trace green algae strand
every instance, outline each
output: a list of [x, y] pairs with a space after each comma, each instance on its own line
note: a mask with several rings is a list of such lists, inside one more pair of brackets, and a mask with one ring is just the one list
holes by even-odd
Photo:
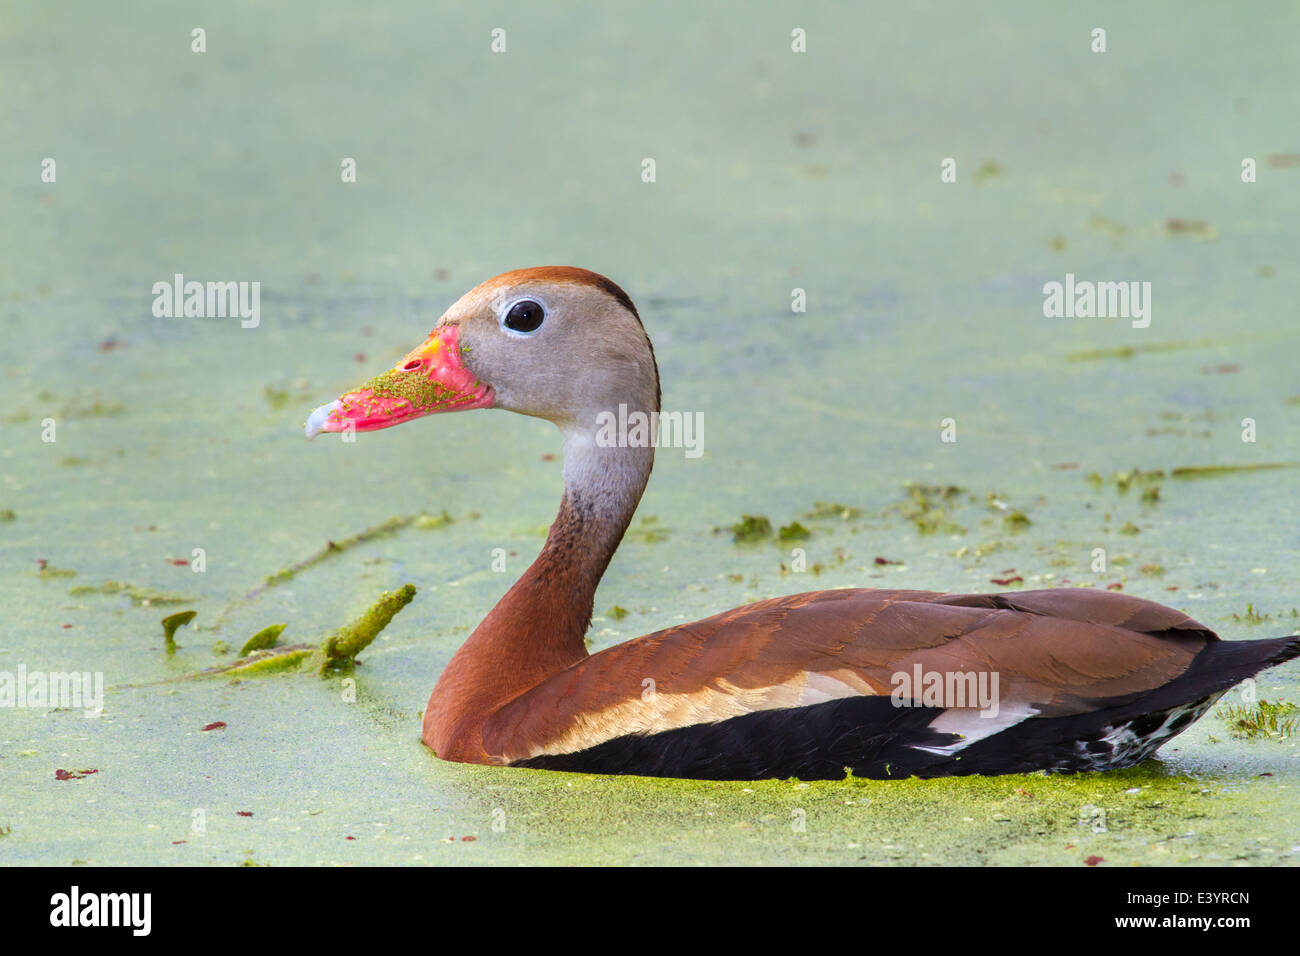
[[313, 659], [319, 672], [323, 674], [328, 670], [350, 666], [354, 662], [356, 655], [369, 645], [390, 622], [394, 616], [412, 600], [416, 592], [414, 585], [408, 583], [396, 591], [384, 593], [365, 614], [337, 631], [325, 641]]
[[249, 638], [240, 649], [239, 656], [243, 658], [248, 656], [252, 651], [267, 649], [273, 647], [279, 636], [286, 628], [288, 624], [273, 624], [260, 630]]
[[174, 635], [179, 628], [189, 623], [197, 616], [197, 612], [193, 610], [187, 610], [170, 615], [162, 619], [161, 624], [163, 628], [167, 653], [174, 653], [177, 647]]
[[193, 675], [196, 676], [257, 676], [297, 669], [317, 650], [309, 645], [296, 645], [288, 647], [254, 651], [249, 657], [217, 670], [208, 675]]

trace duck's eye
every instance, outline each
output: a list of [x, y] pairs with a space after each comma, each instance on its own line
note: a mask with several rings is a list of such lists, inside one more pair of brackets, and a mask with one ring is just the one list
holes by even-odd
[[504, 317], [503, 323], [508, 330], [525, 334], [535, 332], [543, 323], [545, 316], [543, 308], [538, 302], [531, 300], [522, 300], [513, 304]]

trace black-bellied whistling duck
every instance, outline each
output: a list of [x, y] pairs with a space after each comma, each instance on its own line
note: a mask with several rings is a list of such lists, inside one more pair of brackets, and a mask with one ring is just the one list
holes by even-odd
[[1300, 637], [1224, 643], [1209, 629], [1170, 607], [1113, 592], [1076, 588], [989, 594], [863, 589], [824, 590], [774, 598], [650, 634], [590, 655], [584, 646], [595, 590], [638, 505], [653, 465], [653, 444], [615, 444], [599, 437], [603, 412], [660, 410], [658, 372], [651, 344], [628, 294], [605, 277], [574, 267], [544, 267], [504, 273], [470, 291], [449, 309], [425, 341], [394, 368], [311, 414], [306, 432], [373, 431], [436, 412], [495, 407], [551, 420], [563, 434], [565, 487], [558, 514], [541, 553], [453, 656], [433, 691], [423, 718], [423, 740], [439, 757], [454, 761], [579, 771], [716, 779], [801, 778], [940, 776], [958, 774], [1111, 769], [1135, 764], [1201, 716], [1227, 689], [1260, 670], [1300, 655]]

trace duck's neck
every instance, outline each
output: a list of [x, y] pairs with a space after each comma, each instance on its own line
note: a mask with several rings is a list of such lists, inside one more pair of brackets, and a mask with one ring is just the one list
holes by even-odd
[[448, 664], [432, 693], [424, 719], [424, 741], [445, 759], [485, 760], [480, 732], [483, 720], [502, 704], [587, 656], [584, 637], [591, 620], [595, 590], [630, 522], [649, 477], [653, 461], [653, 447], [602, 447], [595, 442], [596, 429], [575, 427], [564, 429], [564, 492], [559, 511], [539, 556], [479, 625]]

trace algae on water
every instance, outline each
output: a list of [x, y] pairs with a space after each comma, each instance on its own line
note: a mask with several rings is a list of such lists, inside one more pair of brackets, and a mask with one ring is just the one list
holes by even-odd
[[1227, 705], [1216, 708], [1215, 714], [1229, 724], [1231, 736], [1242, 739], [1269, 738], [1279, 740], [1285, 740], [1295, 735], [1300, 718], [1300, 706], [1289, 702], [1270, 702], [1260, 698], [1255, 704], [1239, 705]]
[[770, 538], [773, 533], [773, 528], [770, 520], [765, 516], [742, 515], [741, 520], [730, 527], [735, 543], [748, 543]]
[[81, 596], [94, 594], [105, 595], [125, 594], [138, 606], [147, 606], [192, 603], [194, 598], [186, 595], [156, 591], [131, 585], [118, 581], [107, 581], [98, 586], [86, 585], [75, 586], [67, 592], [72, 596]]
[[242, 596], [229, 601], [216, 616], [212, 628], [219, 628], [234, 607], [256, 600], [268, 589], [292, 580], [301, 572], [331, 557], [342, 553], [362, 543], [412, 527], [425, 530], [444, 527], [455, 520], [444, 510], [440, 516], [431, 516], [424, 512], [400, 516], [395, 516], [345, 538], [327, 541], [324, 546], [304, 559], [282, 568], [266, 576], [261, 584]]
[[788, 542], [804, 540], [811, 536], [811, 532], [796, 520], [789, 525], [783, 526], [778, 530], [777, 537], [780, 542]]
[[247, 657], [252, 651], [272, 648], [279, 636], [286, 628], [288, 624], [274, 624], [261, 629], [247, 640], [240, 650], [240, 657]]
[[320, 673], [352, 665], [357, 654], [366, 647], [413, 598], [416, 592], [415, 586], [409, 583], [396, 591], [384, 593], [365, 614], [337, 631], [326, 640], [313, 657], [312, 663]]
[[[273, 646], [275, 640], [287, 625], [280, 624], [268, 626], [255, 634], [243, 647], [240, 658], [232, 662], [152, 683], [164, 684], [210, 677], [232, 677], [255, 676], [302, 669], [312, 670], [323, 676], [331, 671], [351, 666], [357, 654], [367, 647], [401, 609], [412, 600], [416, 592], [415, 586], [408, 583], [394, 592], [386, 592], [360, 617], [334, 632], [322, 645], [299, 644], [286, 646]], [[187, 611], [165, 619], [164, 627], [172, 630], [193, 619], [195, 612]], [[250, 648], [253, 643], [262, 646]], [[124, 686], [149, 686], [129, 684]]]
[[181, 627], [191, 622], [197, 616], [197, 612], [193, 610], [187, 610], [170, 615], [162, 619], [161, 623], [164, 631], [166, 649], [168, 653], [174, 653], [177, 647], [174, 636], [176, 631]]

